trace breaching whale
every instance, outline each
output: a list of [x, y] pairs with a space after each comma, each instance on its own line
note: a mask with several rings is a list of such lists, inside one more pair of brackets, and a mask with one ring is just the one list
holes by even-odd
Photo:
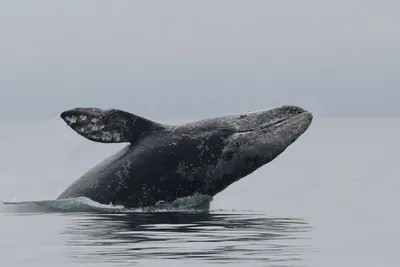
[[168, 203], [180, 198], [198, 194], [214, 196], [232, 184], [273, 160], [302, 135], [309, 128], [313, 117], [311, 113], [297, 106], [282, 106], [276, 108], [201, 120], [174, 126], [162, 124], [118, 109], [76, 108], [61, 113], [61, 118], [80, 135], [92, 141], [103, 143], [129, 143], [126, 147], [90, 170], [67, 188], [57, 199], [84, 197], [103, 204], [122, 205], [129, 208], [152, 206], [161, 201]]

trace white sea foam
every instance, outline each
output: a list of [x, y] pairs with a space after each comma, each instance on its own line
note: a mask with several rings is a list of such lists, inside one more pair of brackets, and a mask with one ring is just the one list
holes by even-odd
[[211, 196], [197, 194], [192, 196], [178, 199], [170, 203], [164, 202], [158, 202], [155, 206], [138, 208], [132, 209], [128, 209], [123, 206], [113, 205], [111, 204], [107, 205], [101, 204], [85, 197], [73, 198], [69, 199], [51, 200], [24, 201], [0, 202], [0, 212], [23, 213], [52, 212], [103, 212], [107, 213], [130, 212], [208, 212], [212, 198]]

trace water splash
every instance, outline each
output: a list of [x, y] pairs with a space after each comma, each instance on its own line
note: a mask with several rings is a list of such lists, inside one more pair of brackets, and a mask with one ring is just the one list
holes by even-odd
[[160, 201], [155, 206], [138, 208], [132, 209], [128, 209], [123, 206], [108, 204], [110, 205], [101, 204], [85, 197], [67, 199], [51, 200], [25, 201], [0, 202], [0, 212], [21, 213], [71, 212], [91, 212], [112, 213], [157, 212], [208, 212], [209, 210], [210, 204], [213, 199], [212, 197], [207, 195], [195, 194], [195, 195], [178, 199], [172, 202], [166, 202]]

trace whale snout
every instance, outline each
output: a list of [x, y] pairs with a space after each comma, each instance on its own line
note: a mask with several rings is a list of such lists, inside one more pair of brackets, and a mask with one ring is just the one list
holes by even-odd
[[65, 111], [60, 114], [60, 117], [69, 125], [73, 124], [77, 122], [77, 118], [78, 116], [71, 110], [67, 110], [69, 111]]
[[305, 127], [308, 128], [308, 127], [311, 123], [313, 119], [313, 117], [312, 113], [304, 109], [297, 106], [292, 105], [288, 105], [286, 106], [282, 106], [277, 108], [273, 110], [274, 115], [278, 118], [280, 118], [281, 119], [277, 122], [279, 123], [275, 122], [275, 124], [285, 123], [292, 124], [293, 122], [297, 122], [297, 124], [301, 124]]
[[288, 133], [284, 136], [290, 136], [289, 140], [290, 139], [296, 139], [306, 131], [312, 123], [313, 117], [312, 113], [304, 109], [297, 106], [283, 106], [276, 109], [276, 112], [282, 119], [277, 123], [271, 127], [274, 131], [278, 132], [282, 131]]
[[305, 111], [305, 112], [301, 114], [306, 117], [305, 118], [305, 119], [309, 126], [312, 122], [313, 120], [313, 114], [311, 112], [307, 111]]

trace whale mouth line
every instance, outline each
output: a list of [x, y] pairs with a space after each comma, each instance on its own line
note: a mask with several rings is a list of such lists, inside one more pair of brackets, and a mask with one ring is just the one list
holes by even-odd
[[305, 115], [311, 115], [311, 113], [306, 111], [302, 112], [293, 116], [277, 120], [277, 121], [270, 123], [263, 124], [260, 126], [260, 130], [265, 129], [271, 127], [278, 126], [278, 125], [288, 121], [296, 120], [296, 119]]
[[264, 123], [257, 127], [252, 129], [248, 129], [236, 132], [238, 133], [242, 133], [260, 131], [265, 130], [272, 127], [276, 127], [284, 123], [295, 120], [305, 115], [313, 116], [312, 115], [311, 113], [307, 111], [304, 111], [302, 112], [289, 117], [284, 118], [271, 122]]
[[289, 119], [291, 118], [282, 118], [284, 119], [280, 119], [272, 123], [267, 123], [260, 125], [260, 130], [265, 129], [270, 127], [275, 126], [284, 122]]

